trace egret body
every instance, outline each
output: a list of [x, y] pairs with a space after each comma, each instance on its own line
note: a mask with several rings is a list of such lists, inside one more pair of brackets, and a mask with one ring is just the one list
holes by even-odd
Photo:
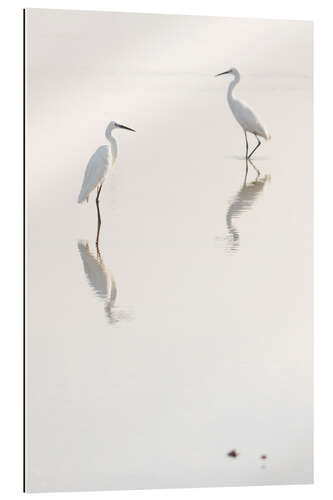
[[134, 130], [126, 126], [119, 124], [112, 120], [107, 127], [104, 135], [110, 144], [100, 146], [91, 157], [86, 168], [80, 193], [78, 199], [78, 203], [82, 203], [85, 199], [88, 203], [90, 194], [96, 187], [97, 191], [96, 201], [98, 220], [97, 243], [98, 240], [101, 222], [99, 207], [99, 198], [102, 186], [107, 174], [112, 167], [114, 167], [117, 157], [118, 151], [116, 139], [112, 136], [112, 131], [117, 128], [129, 130], [135, 132]]
[[[227, 97], [229, 105], [234, 116], [237, 121], [244, 130], [246, 143], [246, 158], [249, 159], [261, 144], [259, 137], [262, 137], [268, 141], [271, 137], [258, 117], [252, 109], [245, 103], [237, 99], [233, 95], [233, 90], [240, 80], [240, 74], [236, 68], [234, 68], [216, 75], [214, 76], [219, 76], [231, 74], [235, 77], [230, 84], [228, 90]], [[254, 134], [258, 142], [256, 146], [249, 155], [248, 152], [248, 145], [247, 132]]]

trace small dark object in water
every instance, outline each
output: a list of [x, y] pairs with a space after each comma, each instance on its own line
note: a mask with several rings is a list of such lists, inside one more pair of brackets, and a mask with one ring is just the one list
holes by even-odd
[[267, 455], [262, 455], [261, 458], [262, 460], [266, 460], [267, 459]]
[[236, 458], [239, 454], [239, 452], [235, 449], [234, 449], [230, 451], [227, 455], [230, 457]]

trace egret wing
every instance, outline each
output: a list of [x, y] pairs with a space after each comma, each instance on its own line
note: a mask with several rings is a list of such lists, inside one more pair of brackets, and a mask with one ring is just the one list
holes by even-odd
[[103, 182], [107, 172], [110, 160], [110, 155], [109, 146], [104, 145], [99, 147], [96, 151], [91, 157], [86, 168], [86, 169], [81, 189], [78, 200], [78, 203], [82, 203], [97, 186]]
[[268, 140], [270, 137], [264, 126], [261, 123], [259, 118], [250, 107], [245, 103], [241, 101], [235, 100], [234, 103], [234, 107], [233, 112], [235, 117], [242, 127], [246, 130], [253, 133], [263, 137]]

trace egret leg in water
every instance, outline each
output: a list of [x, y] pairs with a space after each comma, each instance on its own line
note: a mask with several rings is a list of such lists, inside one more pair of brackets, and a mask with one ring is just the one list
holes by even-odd
[[249, 156], [246, 160], [246, 173], [248, 170], [248, 163], [252, 166], [257, 173], [257, 176], [256, 181], [260, 175], [260, 173], [259, 169], [258, 169], [250, 158]]
[[99, 204], [99, 198], [100, 194], [103, 184], [101, 184], [99, 188], [97, 190], [96, 202], [97, 212], [98, 221], [97, 230], [96, 241], [96, 245], [98, 253], [99, 253], [98, 242], [99, 242], [99, 238], [101, 223], [101, 218]]
[[256, 181], [257, 181], [260, 175], [260, 171], [259, 170], [254, 164], [250, 158], [251, 157], [246, 157], [245, 162], [246, 160], [246, 171], [245, 175], [244, 184], [246, 183], [248, 174], [248, 164], [250, 164], [254, 169], [257, 173]]

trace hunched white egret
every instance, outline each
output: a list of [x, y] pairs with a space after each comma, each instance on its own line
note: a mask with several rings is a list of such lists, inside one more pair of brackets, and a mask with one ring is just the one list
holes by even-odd
[[78, 203], [82, 203], [84, 200], [89, 201], [89, 194], [97, 187], [96, 205], [97, 209], [98, 221], [97, 237], [96, 242], [98, 243], [99, 234], [101, 223], [101, 219], [99, 207], [99, 198], [103, 183], [108, 172], [115, 164], [117, 157], [118, 149], [116, 140], [112, 135], [112, 131], [117, 128], [129, 130], [135, 132], [135, 130], [124, 125], [119, 124], [112, 120], [108, 125], [105, 132], [105, 136], [109, 143], [110, 144], [100, 146], [91, 157], [86, 168], [80, 193], [78, 199]]
[[[233, 90], [240, 80], [240, 73], [236, 68], [232, 68], [229, 70], [215, 75], [216, 77], [229, 74], [232, 74], [234, 77], [233, 81], [229, 85], [227, 97], [229, 105], [234, 116], [237, 121], [244, 130], [246, 143], [246, 158], [249, 159], [261, 144], [261, 142], [258, 136], [262, 137], [267, 140], [271, 139], [271, 137], [253, 110], [248, 105], [241, 101], [233, 97]], [[248, 145], [247, 132], [254, 134], [258, 142], [256, 146], [248, 156]]]

